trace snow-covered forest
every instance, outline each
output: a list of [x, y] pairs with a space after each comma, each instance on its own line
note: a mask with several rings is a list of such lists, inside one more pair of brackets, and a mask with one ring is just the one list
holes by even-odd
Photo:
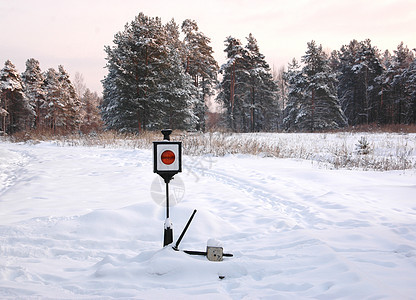
[[12, 62], [7, 60], [0, 74], [0, 111], [1, 121], [0, 132], [8, 134], [35, 129], [39, 131], [46, 130], [55, 133], [66, 133], [86, 129], [102, 130], [102, 122], [99, 113], [100, 97], [96, 92], [92, 92], [83, 85], [81, 79], [78, 86], [71, 82], [70, 77], [62, 65], [58, 65], [58, 71], [52, 68], [42, 72], [38, 60], [31, 58], [26, 61], [26, 70], [20, 75]]
[[[172, 20], [164, 24], [159, 17], [150, 17], [140, 13], [134, 20], [126, 24], [125, 29], [115, 34], [113, 44], [105, 47], [108, 73], [103, 80], [103, 98], [83, 86], [81, 81], [73, 83], [63, 66], [42, 71], [37, 60], [33, 58], [27, 60], [25, 71], [20, 74], [11, 61], [7, 60], [0, 74], [0, 132], [11, 134], [19, 131], [38, 130], [48, 130], [59, 133], [100, 131], [105, 128], [125, 132], [138, 132], [166, 127], [175, 129], [205, 131], [219, 128], [239, 132], [275, 131], [281, 130], [309, 132], [334, 129], [365, 124], [416, 124], [416, 65], [415, 50], [410, 50], [402, 41], [392, 53], [388, 50], [382, 51], [372, 44], [369, 39], [362, 41], [353, 40], [330, 53], [325, 52], [323, 46], [314, 41], [308, 42], [305, 53], [299, 60], [295, 58], [284, 68], [272, 71], [253, 34], [248, 34], [246, 44], [235, 37], [229, 36], [225, 39], [225, 62], [221, 67], [214, 58], [209, 38], [199, 29], [196, 21], [188, 19], [179, 24]], [[209, 111], [209, 106], [216, 106], [216, 112]]]

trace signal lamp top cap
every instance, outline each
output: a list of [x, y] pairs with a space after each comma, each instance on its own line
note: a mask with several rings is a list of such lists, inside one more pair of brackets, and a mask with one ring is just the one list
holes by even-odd
[[162, 135], [163, 133], [164, 139], [164, 140], [168, 140], [169, 142], [170, 138], [170, 134], [172, 133], [172, 129], [165, 129], [161, 130]]

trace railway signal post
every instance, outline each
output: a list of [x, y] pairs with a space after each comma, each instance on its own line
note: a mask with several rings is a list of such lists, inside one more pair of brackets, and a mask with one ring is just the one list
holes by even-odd
[[161, 131], [164, 137], [163, 141], [153, 142], [154, 173], [156, 173], [162, 177], [166, 185], [166, 218], [164, 226], [164, 242], [163, 246], [170, 245], [173, 241], [173, 227], [170, 221], [169, 216], [169, 183], [172, 179], [174, 175], [182, 171], [182, 147], [181, 142], [171, 142], [170, 139], [171, 129], [165, 129]]

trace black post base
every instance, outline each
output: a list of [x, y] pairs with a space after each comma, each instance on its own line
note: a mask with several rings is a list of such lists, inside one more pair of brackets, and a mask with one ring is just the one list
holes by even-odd
[[166, 246], [172, 243], [173, 243], [173, 229], [169, 227], [168, 227], [164, 229], [164, 242], [163, 246]]

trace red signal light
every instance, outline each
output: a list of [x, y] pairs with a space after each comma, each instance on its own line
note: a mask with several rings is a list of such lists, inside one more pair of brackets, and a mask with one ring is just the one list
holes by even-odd
[[168, 165], [172, 164], [175, 160], [175, 156], [174, 152], [173, 152], [169, 150], [165, 150], [161, 155], [161, 160], [164, 164]]

